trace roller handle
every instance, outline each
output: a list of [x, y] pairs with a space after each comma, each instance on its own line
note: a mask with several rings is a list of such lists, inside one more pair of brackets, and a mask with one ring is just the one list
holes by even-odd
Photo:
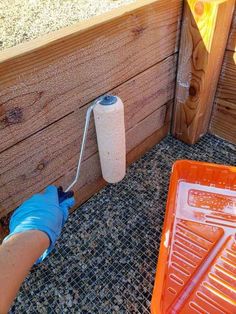
[[74, 193], [72, 190], [66, 192], [62, 190], [64, 189], [61, 186], [57, 188], [59, 203], [59, 204], [63, 202], [65, 200], [69, 198], [73, 197]]

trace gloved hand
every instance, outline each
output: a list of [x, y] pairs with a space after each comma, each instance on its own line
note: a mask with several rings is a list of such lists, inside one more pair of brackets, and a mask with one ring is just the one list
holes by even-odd
[[27, 200], [19, 207], [16, 210], [13, 214], [10, 220], [10, 234], [3, 240], [5, 241], [14, 234], [30, 230], [39, 230], [45, 232], [48, 236], [50, 240], [50, 246], [42, 255], [37, 261], [36, 264], [40, 263], [52, 250], [54, 246], [56, 241], [60, 235], [63, 226], [68, 217], [68, 210], [74, 205], [75, 201], [73, 196], [73, 192], [68, 192], [67, 197], [70, 197], [65, 199], [59, 204], [58, 192], [60, 194], [56, 186], [48, 186], [43, 194], [36, 194]]

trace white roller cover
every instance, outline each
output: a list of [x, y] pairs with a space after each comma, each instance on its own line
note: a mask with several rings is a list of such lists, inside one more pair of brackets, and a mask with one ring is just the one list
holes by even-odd
[[97, 137], [98, 146], [101, 166], [103, 178], [110, 183], [114, 183], [118, 182], [124, 178], [126, 171], [126, 149], [125, 136], [124, 113], [124, 107], [123, 103], [120, 98], [112, 96], [106, 96], [102, 100], [98, 102], [94, 109], [94, 114]]

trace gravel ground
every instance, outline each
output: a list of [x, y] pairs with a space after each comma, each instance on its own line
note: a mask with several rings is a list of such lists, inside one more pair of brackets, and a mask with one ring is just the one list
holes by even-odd
[[7, 48], [28, 40], [39, 37], [41, 35], [75, 23], [79, 21], [87, 19], [92, 16], [98, 15], [112, 9], [128, 3], [135, 2], [135, 0], [0, 0], [0, 50]]
[[107, 186], [78, 209], [70, 216], [60, 240], [57, 244], [53, 254], [40, 265], [34, 268], [24, 283], [12, 309], [12, 313], [69, 313], [94, 314], [98, 313], [121, 314], [149, 313], [149, 309], [155, 274], [159, 244], [164, 215], [169, 179], [171, 168], [175, 160], [185, 158], [234, 165], [236, 164], [236, 146], [207, 134], [199, 143], [193, 146], [188, 146], [169, 136], [128, 169], [126, 178], [119, 184]]

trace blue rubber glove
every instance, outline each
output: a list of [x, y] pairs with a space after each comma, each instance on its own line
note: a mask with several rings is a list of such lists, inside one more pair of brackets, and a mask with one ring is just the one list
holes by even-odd
[[64, 200], [63, 202], [59, 204], [58, 193], [57, 187], [53, 186], [48, 186], [43, 194], [36, 194], [24, 202], [20, 207], [16, 209], [10, 220], [10, 234], [3, 240], [5, 241], [14, 234], [19, 233], [30, 230], [39, 230], [46, 233], [50, 240], [50, 246], [42, 255], [37, 261], [36, 264], [40, 263], [41, 261], [45, 259], [54, 247], [56, 241], [60, 235], [62, 229], [68, 217], [68, 211], [75, 203], [74, 197], [69, 198]]

